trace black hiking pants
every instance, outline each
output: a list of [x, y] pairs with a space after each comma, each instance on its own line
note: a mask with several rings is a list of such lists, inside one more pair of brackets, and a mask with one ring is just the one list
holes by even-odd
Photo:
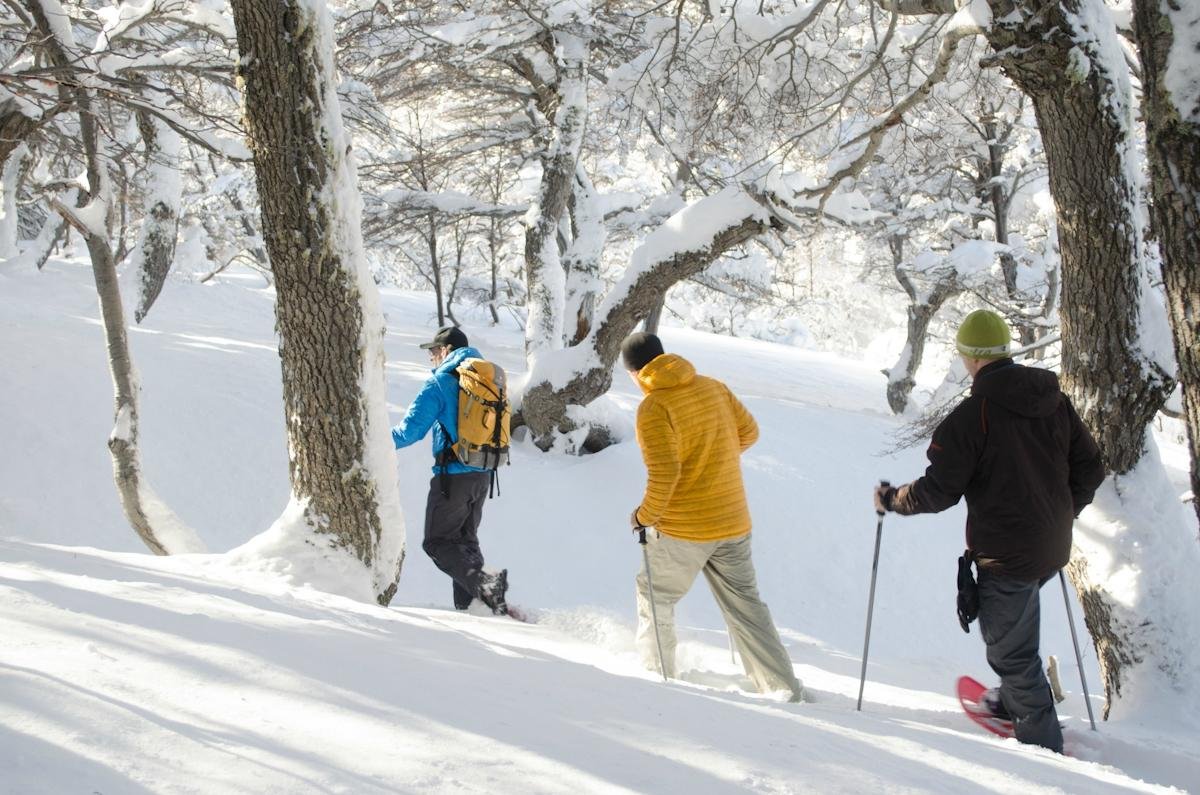
[[484, 562], [477, 535], [484, 504], [488, 496], [491, 477], [490, 472], [470, 472], [461, 474], [435, 475], [431, 480], [426, 510], [423, 548], [439, 569], [452, 578], [455, 608], [464, 609], [478, 596]]
[[1038, 581], [1017, 580], [981, 570], [978, 579], [980, 603], [979, 612], [980, 632], [987, 646], [987, 661], [1001, 680], [1000, 695], [1002, 702], [1013, 718], [1015, 736], [1021, 742], [1042, 746], [1059, 753], [1063, 751], [1063, 739], [1050, 688], [1039, 653], [1040, 611], [1039, 590], [1049, 578]]

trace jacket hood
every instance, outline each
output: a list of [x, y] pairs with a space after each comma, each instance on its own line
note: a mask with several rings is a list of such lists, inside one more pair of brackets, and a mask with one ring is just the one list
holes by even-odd
[[432, 370], [434, 374], [451, 373], [467, 358], [483, 358], [478, 350], [470, 346], [466, 346], [452, 351], [442, 363]]
[[695, 380], [696, 372], [694, 366], [682, 357], [674, 354], [661, 354], [646, 365], [638, 372], [637, 380], [643, 391], [647, 393], [654, 390], [671, 388], [688, 384]]
[[979, 371], [972, 387], [972, 395], [989, 400], [1016, 414], [1027, 417], [1048, 417], [1056, 411], [1062, 395], [1057, 375], [1051, 371], [1014, 364], [1009, 358], [988, 365]]

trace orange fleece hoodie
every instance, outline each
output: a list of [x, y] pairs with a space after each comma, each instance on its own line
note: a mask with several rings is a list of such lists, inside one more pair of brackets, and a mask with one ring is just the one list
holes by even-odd
[[637, 379], [646, 396], [638, 408], [636, 430], [648, 474], [646, 490], [637, 514], [639, 521], [673, 537], [700, 542], [735, 538], [750, 531], [751, 524], [740, 467], [740, 455], [758, 439], [758, 427], [753, 417], [722, 382], [697, 374], [692, 364], [676, 354], [659, 355], [639, 371]]

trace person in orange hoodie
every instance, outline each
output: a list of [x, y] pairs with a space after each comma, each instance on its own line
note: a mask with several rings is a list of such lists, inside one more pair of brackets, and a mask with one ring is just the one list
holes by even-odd
[[[623, 365], [646, 395], [637, 412], [636, 432], [647, 470], [647, 485], [641, 502], [630, 518], [633, 529], [654, 528], [657, 532], [648, 534], [647, 552], [662, 649], [662, 673], [669, 678], [675, 675], [674, 607], [702, 571], [723, 614], [746, 673], [760, 693], [784, 692], [791, 701], [802, 701], [805, 694], [757, 587], [750, 542], [751, 523], [740, 467], [740, 455], [759, 438], [754, 418], [722, 382], [697, 374], [694, 367], [680, 356], [666, 353], [658, 336], [638, 331], [622, 341]], [[636, 580], [638, 615], [637, 646], [647, 668], [659, 671], [647, 573], [643, 568]]]

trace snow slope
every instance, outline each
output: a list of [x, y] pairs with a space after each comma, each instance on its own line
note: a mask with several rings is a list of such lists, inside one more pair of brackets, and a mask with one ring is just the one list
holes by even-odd
[[[419, 549], [430, 453], [423, 444], [397, 453], [410, 549], [396, 602], [388, 611], [293, 586], [214, 554], [161, 559], [146, 555], [120, 515], [106, 447], [112, 401], [90, 273], [82, 260], [55, 260], [40, 274], [0, 270], [0, 341], [5, 371], [0, 406], [0, 792], [527, 792], [1156, 791], [1166, 786], [1200, 791], [1200, 726], [1178, 722], [1104, 724], [1089, 732], [1058, 588], [1043, 592], [1043, 649], [1062, 660], [1068, 699], [1061, 707], [1071, 760], [986, 736], [960, 715], [950, 692], [961, 672], [991, 681], [977, 634], [963, 635], [954, 618], [953, 565], [962, 543], [962, 507], [935, 517], [888, 518], [885, 525], [864, 709], [854, 712], [875, 526], [868, 491], [881, 476], [899, 482], [920, 474], [924, 451], [881, 456], [897, 426], [883, 402], [883, 375], [859, 363], [798, 349], [669, 329], [664, 342], [743, 396], [764, 436], [744, 457], [760, 586], [814, 703], [795, 706], [744, 693], [718, 613], [701, 582], [679, 606], [681, 682], [664, 684], [638, 668], [632, 651], [633, 579], [641, 558], [626, 521], [639, 498], [644, 470], [632, 440], [585, 459], [547, 456], [520, 445], [485, 516], [481, 535], [488, 562], [510, 569], [511, 600], [536, 612], [538, 625], [448, 611], [450, 586]], [[287, 504], [286, 454], [270, 292], [256, 276], [237, 275], [206, 286], [174, 278], [132, 343], [143, 384], [143, 461], [156, 492], [219, 554], [268, 528]], [[390, 409], [397, 420], [429, 371], [418, 344], [433, 331], [428, 295], [385, 291]], [[523, 370], [519, 329], [490, 327], [466, 317], [471, 342], [516, 374]], [[599, 409], [628, 430], [638, 395], [622, 375]], [[1084, 659], [1093, 689], [1099, 681], [1091, 648]]]

